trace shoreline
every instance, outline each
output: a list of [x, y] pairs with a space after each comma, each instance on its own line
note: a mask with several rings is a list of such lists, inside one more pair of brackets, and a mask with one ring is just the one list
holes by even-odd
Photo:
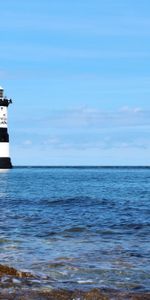
[[1, 290], [0, 295], [0, 299], [4, 300], [149, 300], [150, 298], [150, 292], [134, 292], [136, 293], [131, 292], [111, 291], [104, 291], [100, 289], [92, 289], [88, 291], [77, 290], [73, 291], [64, 289], [66, 290], [61, 289], [48, 291], [46, 290], [39, 291], [39, 290], [34, 291], [31, 287], [29, 290], [22, 290], [22, 288], [21, 288], [13, 292], [14, 291], [11, 291]]
[[124, 291], [106, 288], [105, 289], [99, 288], [90, 288], [85, 290], [83, 289], [73, 289], [75, 290], [67, 289], [59, 289], [47, 287], [42, 286], [36, 287], [32, 285], [32, 281], [37, 280], [36, 276], [29, 272], [25, 272], [16, 270], [15, 268], [0, 264], [0, 299], [4, 300], [116, 300], [114, 299], [121, 300], [150, 300], [150, 291]]

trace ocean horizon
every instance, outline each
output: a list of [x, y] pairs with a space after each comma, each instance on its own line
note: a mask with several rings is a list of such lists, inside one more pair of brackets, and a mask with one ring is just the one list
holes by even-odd
[[150, 168], [150, 166], [148, 165], [13, 165], [13, 168], [132, 168], [130, 169], [135, 168]]

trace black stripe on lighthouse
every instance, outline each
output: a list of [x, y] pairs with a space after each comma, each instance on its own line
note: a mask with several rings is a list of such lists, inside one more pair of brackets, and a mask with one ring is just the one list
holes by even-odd
[[12, 167], [12, 165], [10, 157], [0, 157], [0, 169], [11, 169]]
[[7, 130], [7, 128], [0, 128], [0, 143], [3, 142], [7, 142], [8, 144], [9, 140], [9, 136]]

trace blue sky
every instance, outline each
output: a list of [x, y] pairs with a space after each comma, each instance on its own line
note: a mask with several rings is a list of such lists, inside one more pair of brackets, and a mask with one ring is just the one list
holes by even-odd
[[14, 0], [7, 0], [1, 2], [0, 35], [0, 84], [5, 90], [6, 95], [14, 99], [13, 105], [9, 107], [9, 125], [11, 158], [14, 165], [150, 165], [150, 107], [149, 103], [150, 95], [150, 1], [146, 0], [75, 0], [28, 0], [24, 1]]

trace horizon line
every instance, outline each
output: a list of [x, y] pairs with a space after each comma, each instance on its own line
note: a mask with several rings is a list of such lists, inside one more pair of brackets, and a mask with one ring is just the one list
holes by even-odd
[[14, 165], [13, 168], [150, 168], [150, 165]]

